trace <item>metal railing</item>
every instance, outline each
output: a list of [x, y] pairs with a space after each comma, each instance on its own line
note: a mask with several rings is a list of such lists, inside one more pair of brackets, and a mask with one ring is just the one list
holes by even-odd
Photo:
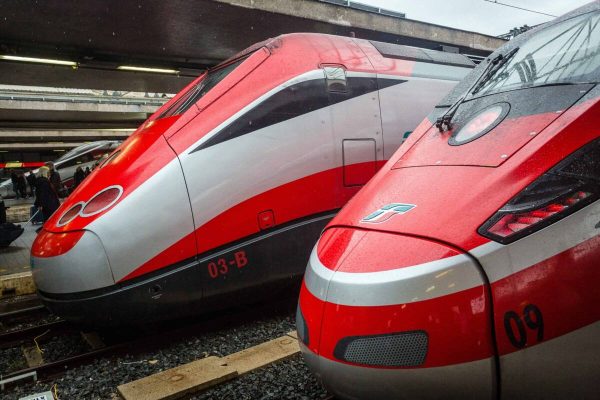
[[174, 94], [142, 93], [144, 92], [107, 91], [61, 88], [27, 87], [20, 87], [8, 85], [0, 85], [0, 100], [52, 102], [81, 103], [104, 104], [131, 105], [137, 105], [160, 106], [172, 98]]

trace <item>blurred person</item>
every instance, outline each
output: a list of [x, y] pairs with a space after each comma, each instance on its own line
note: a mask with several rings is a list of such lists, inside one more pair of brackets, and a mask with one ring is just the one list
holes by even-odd
[[7, 222], [6, 209], [4, 201], [2, 197], [2, 195], [0, 195], [0, 224], [3, 224]]
[[61, 194], [62, 185], [62, 181], [59, 172], [55, 170], [54, 163], [52, 162], [46, 162], [45, 165], [49, 170], [49, 181], [52, 185], [54, 188], [57, 195]]
[[50, 172], [49, 168], [44, 166], [39, 169], [39, 175], [37, 179], [35, 206], [42, 212], [44, 222], [48, 220], [53, 213], [57, 210], [60, 204], [58, 193], [50, 181]]
[[19, 172], [19, 173], [17, 177], [17, 189], [20, 195], [20, 197], [24, 199], [27, 198], [27, 182], [26, 180], [23, 172]]
[[74, 182], [73, 189], [77, 188], [81, 183], [84, 179], [86, 175], [80, 165], [76, 169], [74, 176]]
[[85, 176], [87, 177], [91, 172], [89, 166], [87, 166], [85, 170]]
[[15, 194], [17, 199], [19, 199], [18, 184], [18, 179], [17, 174], [13, 171], [12, 173], [11, 171], [11, 176], [12, 190], [13, 190]]
[[35, 173], [32, 171], [34, 170], [29, 170], [29, 174], [26, 179], [27, 179], [27, 182], [30, 187], [31, 195], [33, 197], [35, 197], [35, 193], [36, 181], [37, 179]]

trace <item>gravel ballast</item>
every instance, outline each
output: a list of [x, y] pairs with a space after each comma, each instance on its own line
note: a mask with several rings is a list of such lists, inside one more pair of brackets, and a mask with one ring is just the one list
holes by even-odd
[[[195, 335], [191, 335], [172, 344], [144, 354], [128, 355], [120, 357], [99, 359], [90, 364], [67, 371], [65, 375], [51, 382], [25, 384], [8, 390], [0, 394], [1, 399], [17, 399], [24, 396], [49, 390], [55, 385], [60, 399], [112, 399], [119, 398], [116, 393], [117, 386], [183, 364], [209, 356], [225, 356], [278, 337], [295, 329], [294, 322], [295, 312], [279, 312], [278, 315], [271, 315], [231, 328]], [[325, 397], [326, 393], [323, 388], [310, 373], [301, 356], [298, 355], [290, 359], [279, 362], [195, 395], [191, 399], [317, 399]], [[75, 344], [70, 339], [63, 343], [65, 353], [70, 353]], [[52, 341], [53, 354], [60, 351], [57, 347], [57, 342]], [[11, 356], [15, 355], [3, 353], [0, 357]]]

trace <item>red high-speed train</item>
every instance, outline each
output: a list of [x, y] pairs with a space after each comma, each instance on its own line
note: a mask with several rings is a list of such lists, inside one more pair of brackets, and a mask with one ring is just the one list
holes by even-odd
[[42, 299], [56, 313], [66, 318], [99, 324], [141, 322], [176, 317], [273, 295], [273, 290], [296, 280], [298, 287], [312, 247], [326, 223], [384, 163], [431, 108], [473, 69], [472, 61], [462, 55], [319, 34], [290, 34], [260, 43], [202, 75], [159, 110], [97, 168], [50, 219], [32, 245], [32, 274]]
[[327, 226], [311, 256], [304, 279], [298, 307], [297, 324], [302, 350], [311, 369], [335, 396], [343, 399], [498, 398], [597, 398], [600, 387], [600, 181], [600, 2], [595, 2], [516, 38], [490, 56], [431, 113], [375, 176]]

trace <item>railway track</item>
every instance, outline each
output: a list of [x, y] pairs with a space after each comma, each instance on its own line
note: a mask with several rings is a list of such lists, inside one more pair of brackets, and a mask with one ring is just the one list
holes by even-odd
[[59, 318], [53, 316], [49, 310], [43, 305], [36, 295], [27, 295], [1, 299], [0, 302], [0, 348], [6, 348], [12, 340], [8, 341], [13, 335], [4, 336], [14, 330], [23, 330], [23, 327], [28, 327], [46, 324]]
[[15, 299], [4, 299], [0, 304], [0, 323], [4, 323], [25, 318], [29, 318], [44, 313], [48, 313], [48, 310], [43, 305], [36, 295], [30, 295], [26, 296], [21, 296]]
[[[2, 375], [2, 379], [9, 385], [17, 385], [29, 382], [30, 378], [43, 381], [54, 379], [61, 376], [68, 370], [92, 362], [100, 357], [114, 357], [126, 354], [138, 354], [170, 345], [177, 341], [191, 336], [239, 326], [265, 315], [274, 315], [281, 311], [293, 312], [296, 296], [291, 296], [283, 301], [238, 308], [219, 313], [208, 314], [198, 318], [181, 320], [155, 326], [125, 329], [117, 331], [110, 331], [84, 332], [82, 327], [75, 325], [63, 320], [5, 333], [0, 335], [0, 348], [4, 348], [29, 345], [38, 349], [40, 353], [40, 365], [31, 365], [25, 368], [7, 373]], [[44, 362], [41, 356], [45, 341], [52, 337], [69, 333], [80, 333], [88, 343], [90, 350], [82, 353], [65, 357], [54, 361]]]

